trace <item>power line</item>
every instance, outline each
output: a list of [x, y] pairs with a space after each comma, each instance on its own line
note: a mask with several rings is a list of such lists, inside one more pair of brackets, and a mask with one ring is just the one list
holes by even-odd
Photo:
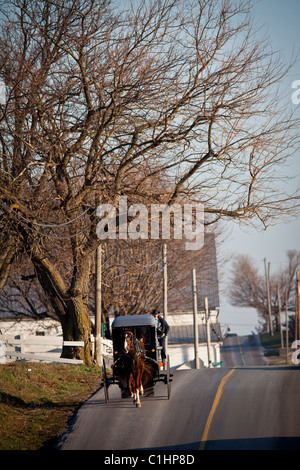
[[[79, 235], [84, 234], [85, 231], [89, 228], [90, 228], [93, 223], [94, 222], [91, 222], [82, 229], [74, 234], [71, 234], [67, 236], [59, 236], [42, 233], [32, 226], [34, 222], [31, 221], [24, 217], [19, 213], [16, 212], [10, 208], [7, 204], [0, 200], [0, 203], [6, 212], [8, 212], [20, 223], [24, 225], [30, 230], [39, 235], [45, 237], [52, 239], [59, 240], [66, 240], [72, 238], [74, 238]], [[77, 218], [70, 221], [67, 223], [61, 225], [67, 225], [74, 222]], [[49, 225], [49, 227], [54, 228], [55, 226], [53, 225]], [[21, 222], [20, 218], [24, 220], [26, 222]], [[56, 227], [56, 228], [61, 226], [56, 224]], [[78, 218], [85, 214], [83, 214], [83, 212]], [[87, 209], [86, 213], [89, 209]], [[36, 225], [40, 225], [38, 224], [36, 223]]]
[[[12, 212], [17, 215], [28, 223], [35, 225], [42, 228], [56, 228], [63, 227], [69, 225], [73, 223], [82, 217], [89, 211], [90, 211], [90, 208], [87, 209], [75, 218], [67, 222], [59, 224], [50, 223], [44, 224], [38, 222], [32, 221], [23, 216], [22, 214], [18, 213], [9, 207], [5, 202], [1, 201], [1, 204], [5, 206], [8, 211]], [[92, 213], [93, 213], [97, 210], [95, 209], [94, 209]]]

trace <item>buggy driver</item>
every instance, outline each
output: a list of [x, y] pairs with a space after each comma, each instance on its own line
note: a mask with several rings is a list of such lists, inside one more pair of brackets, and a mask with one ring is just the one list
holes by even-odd
[[152, 315], [154, 316], [156, 323], [158, 339], [159, 343], [162, 348], [161, 353], [163, 362], [165, 362], [166, 356], [165, 348], [165, 344], [166, 336], [167, 336], [170, 329], [170, 328], [167, 322], [162, 318], [158, 309], [157, 308], [152, 311]]

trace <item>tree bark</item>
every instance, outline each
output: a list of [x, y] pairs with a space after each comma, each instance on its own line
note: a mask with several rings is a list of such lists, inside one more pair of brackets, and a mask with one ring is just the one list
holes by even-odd
[[71, 287], [68, 287], [53, 263], [42, 253], [36, 240], [27, 238], [26, 243], [26, 249], [36, 271], [40, 283], [51, 305], [58, 317], [61, 323], [63, 332], [63, 339], [66, 341], [84, 341], [84, 348], [67, 346], [63, 347], [62, 357], [67, 358], [81, 359], [87, 364], [91, 363], [92, 359], [91, 336], [91, 324], [88, 311], [88, 297], [89, 287], [88, 287], [91, 263], [90, 262], [91, 256], [85, 256], [81, 255], [74, 270], [74, 274]]
[[8, 239], [3, 242], [4, 247], [1, 247], [0, 260], [0, 290], [3, 288], [9, 274], [10, 268], [12, 264], [16, 250], [16, 240], [12, 237], [8, 237]]

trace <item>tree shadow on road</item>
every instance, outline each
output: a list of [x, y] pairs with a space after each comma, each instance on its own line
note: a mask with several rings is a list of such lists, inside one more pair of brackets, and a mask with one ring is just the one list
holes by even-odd
[[[213, 440], [205, 441], [204, 450], [299, 450], [300, 446], [300, 437], [266, 437], [264, 438], [229, 439]], [[198, 442], [194, 442], [169, 446], [157, 447], [153, 448], [137, 449], [135, 450], [154, 450], [158, 451], [167, 450], [199, 450], [202, 442]]]

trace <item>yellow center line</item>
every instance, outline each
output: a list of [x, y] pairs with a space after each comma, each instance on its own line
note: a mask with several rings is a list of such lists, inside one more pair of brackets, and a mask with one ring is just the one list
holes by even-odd
[[204, 450], [206, 443], [211, 424], [222, 394], [224, 386], [229, 377], [232, 375], [235, 370], [235, 368], [233, 368], [223, 377], [219, 385], [214, 401], [207, 420], [203, 434], [201, 440], [201, 442], [199, 450]]
[[243, 352], [241, 346], [238, 335], [237, 337], [237, 341], [239, 346], [241, 356], [243, 363], [244, 366], [246, 366], [246, 362], [245, 361]]

